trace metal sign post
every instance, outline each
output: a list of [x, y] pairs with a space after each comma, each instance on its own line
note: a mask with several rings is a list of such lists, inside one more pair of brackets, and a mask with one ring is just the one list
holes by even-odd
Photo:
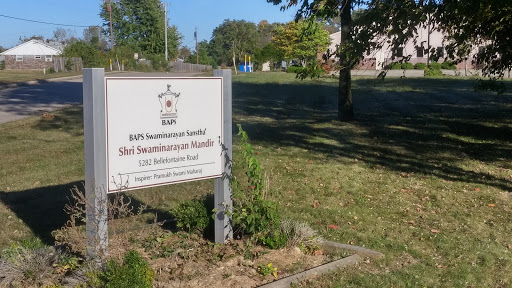
[[108, 254], [108, 201], [106, 189], [106, 161], [105, 102], [104, 69], [100, 68], [86, 68], [83, 72], [83, 107], [84, 129], [85, 175], [86, 217], [86, 233], [87, 255], [88, 260], [100, 260]]
[[223, 243], [233, 237], [231, 218], [226, 215], [225, 211], [232, 208], [232, 193], [230, 185], [230, 181], [232, 169], [232, 72], [230, 69], [214, 70], [214, 77], [223, 77], [223, 119], [224, 139], [222, 139], [223, 147], [223, 156], [224, 170], [223, 177], [214, 179], [215, 192], [214, 197], [215, 211], [215, 243]]

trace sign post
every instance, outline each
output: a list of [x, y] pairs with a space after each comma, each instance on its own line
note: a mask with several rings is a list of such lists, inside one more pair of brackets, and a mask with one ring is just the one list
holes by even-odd
[[106, 189], [106, 175], [105, 122], [105, 101], [104, 78], [104, 69], [100, 68], [86, 68], [83, 72], [83, 107], [84, 129], [85, 176], [86, 218], [86, 239], [87, 251], [86, 255], [89, 260], [100, 260], [108, 254], [108, 201]]
[[230, 69], [214, 70], [214, 77], [223, 77], [223, 113], [224, 139], [222, 139], [223, 147], [223, 169], [224, 169], [222, 177], [214, 179], [215, 192], [214, 196], [215, 218], [215, 243], [225, 243], [225, 241], [233, 237], [231, 218], [225, 214], [226, 209], [232, 209], [232, 193], [230, 185], [230, 180], [232, 169], [232, 72]]

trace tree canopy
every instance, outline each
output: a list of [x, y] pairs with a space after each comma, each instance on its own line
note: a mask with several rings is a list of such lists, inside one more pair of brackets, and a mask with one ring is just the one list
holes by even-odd
[[244, 54], [254, 54], [258, 37], [256, 26], [254, 23], [243, 20], [232, 20], [226, 19], [223, 23], [214, 29], [210, 43], [212, 53], [218, 64], [226, 63], [227, 64], [232, 64], [233, 50], [234, 49], [236, 57], [235, 61], [239, 61], [244, 58]]
[[275, 34], [272, 38], [272, 42], [277, 49], [283, 51], [284, 57], [286, 60], [296, 59], [305, 64], [308, 61], [316, 60], [318, 52], [325, 52], [330, 43], [329, 33], [326, 30], [322, 29], [322, 24], [318, 22], [308, 22], [300, 21], [296, 22], [292, 21], [283, 26], [279, 27], [275, 30]]
[[[164, 28], [166, 24], [163, 7], [160, 0], [119, 0], [119, 1], [102, 4], [100, 15], [103, 20], [103, 24], [106, 34], [110, 36], [110, 18], [108, 5], [111, 5], [112, 20], [114, 45], [119, 45], [126, 46], [143, 53], [156, 54], [160, 54], [165, 53], [165, 35]], [[182, 37], [178, 32], [176, 26], [170, 26], [168, 29], [168, 52], [170, 57], [173, 58], [177, 56]]]

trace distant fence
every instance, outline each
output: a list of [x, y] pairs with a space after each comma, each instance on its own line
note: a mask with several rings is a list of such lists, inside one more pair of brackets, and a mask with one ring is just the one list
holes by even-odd
[[190, 72], [194, 72], [196, 73], [210, 71], [213, 69], [212, 66], [208, 65], [195, 64], [179, 62], [171, 62], [172, 70], [174, 72], [183, 72], [181, 73]]
[[82, 58], [78, 57], [71, 57], [67, 58], [61, 57], [54, 57], [53, 60], [53, 67], [56, 73], [57, 72], [69, 72], [74, 71], [72, 72], [82, 71], [83, 67]]

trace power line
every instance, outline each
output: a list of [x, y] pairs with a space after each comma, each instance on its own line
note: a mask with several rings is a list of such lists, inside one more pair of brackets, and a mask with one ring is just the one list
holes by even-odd
[[10, 16], [0, 14], [0, 17], [3, 17], [18, 20], [29, 22], [44, 24], [59, 26], [75, 27], [86, 28], [91, 27], [91, 25], [87, 26], [80, 25], [64, 24], [55, 23], [40, 21], [28, 19], [21, 18]]

